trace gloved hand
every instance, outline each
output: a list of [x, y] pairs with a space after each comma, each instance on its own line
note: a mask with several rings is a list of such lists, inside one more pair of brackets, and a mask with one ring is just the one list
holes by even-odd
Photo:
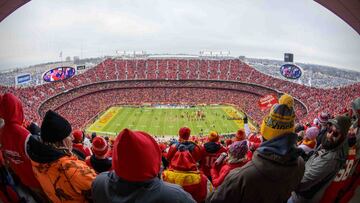
[[245, 125], [246, 124], [248, 123], [248, 118], [246, 114], [245, 115], [243, 119]]

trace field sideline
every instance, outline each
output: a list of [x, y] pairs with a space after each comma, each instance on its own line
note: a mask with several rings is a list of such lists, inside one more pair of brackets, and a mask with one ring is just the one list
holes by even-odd
[[198, 135], [207, 135], [210, 131], [215, 130], [220, 133], [231, 133], [236, 132], [239, 128], [243, 128], [243, 123], [242, 119], [244, 115], [243, 113], [230, 106], [216, 105], [218, 106], [199, 106], [188, 108], [167, 108], [145, 107], [137, 107], [119, 106], [110, 108], [101, 114], [99, 118], [86, 129], [87, 133], [95, 132], [101, 135], [115, 136], [124, 128], [128, 128], [134, 130], [140, 130], [145, 131], [155, 136], [176, 136], [180, 127], [187, 126], [192, 130], [191, 134]]

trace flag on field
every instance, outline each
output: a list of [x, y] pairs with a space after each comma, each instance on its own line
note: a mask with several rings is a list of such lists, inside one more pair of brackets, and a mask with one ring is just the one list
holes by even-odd
[[271, 108], [274, 104], [278, 103], [277, 97], [275, 95], [269, 94], [270, 95], [266, 95], [260, 98], [260, 100], [258, 102], [259, 107], [261, 110], [262, 111], [267, 110], [265, 109]]

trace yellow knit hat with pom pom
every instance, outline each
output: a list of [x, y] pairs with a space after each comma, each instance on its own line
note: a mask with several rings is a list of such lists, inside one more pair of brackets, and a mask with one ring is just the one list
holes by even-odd
[[294, 111], [294, 101], [293, 97], [287, 94], [285, 94], [280, 97], [279, 102], [279, 103], [274, 105], [271, 109], [269, 115], [264, 118], [260, 130], [263, 137], [267, 140], [269, 140], [284, 134], [289, 133], [294, 133], [295, 130], [294, 125], [295, 114]]

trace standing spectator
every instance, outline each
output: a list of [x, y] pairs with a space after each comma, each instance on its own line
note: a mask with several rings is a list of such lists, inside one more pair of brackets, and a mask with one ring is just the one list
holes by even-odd
[[200, 160], [201, 156], [201, 149], [196, 143], [189, 141], [189, 139], [191, 131], [188, 127], [183, 127], [179, 129], [179, 142], [175, 143], [171, 145], [167, 154], [167, 158], [168, 162], [171, 162], [171, 160], [175, 154], [178, 149], [178, 147], [181, 143], [183, 145], [189, 150], [193, 157], [196, 162]]
[[327, 132], [327, 123], [329, 119], [329, 114], [324, 112], [321, 112], [318, 116], [317, 121], [318, 119], [320, 131], [316, 139], [317, 141], [317, 147], [323, 142], [326, 138], [325, 139]]
[[294, 101], [290, 95], [285, 94], [279, 100], [279, 104], [275, 104], [271, 109], [270, 114], [264, 118], [261, 128], [263, 139], [268, 141], [263, 142], [259, 148], [255, 152], [252, 160], [242, 167], [231, 171], [217, 190], [208, 197], [208, 202], [277, 202], [286, 202], [292, 192], [300, 182], [304, 172], [304, 164], [303, 160], [299, 155], [298, 149], [295, 147], [297, 136], [294, 132], [294, 122], [295, 116], [293, 107]]
[[348, 131], [351, 124], [350, 118], [345, 116], [338, 116], [334, 119], [329, 119], [329, 126], [325, 138], [320, 146], [309, 159], [306, 163], [305, 169], [305, 173], [302, 179], [300, 184], [291, 197], [289, 201], [298, 202], [319, 202], [322, 197], [324, 192], [328, 186], [335, 177], [336, 173], [338, 172], [345, 162], [346, 158], [345, 145], [347, 145], [346, 141]]
[[220, 156], [213, 166], [211, 170], [211, 174], [213, 186], [217, 188], [220, 184], [221, 185], [225, 178], [229, 173], [233, 169], [241, 167], [246, 164], [248, 160], [246, 156], [248, 151], [248, 148], [247, 143], [244, 139], [243, 141], [237, 141], [230, 145], [229, 150], [229, 156], [225, 162], [226, 163], [221, 163], [224, 159], [221, 160], [222, 156], [226, 155], [224, 151], [222, 155], [220, 155]]
[[53, 111], [49, 110], [44, 117], [41, 127], [41, 136], [42, 142], [38, 141], [32, 135], [29, 139], [27, 148], [27, 152], [32, 161], [34, 172], [48, 198], [53, 202], [85, 202], [91, 198], [91, 185], [97, 174], [85, 164], [85, 162], [78, 160], [72, 153], [72, 145], [71, 126], [68, 121]]
[[25, 150], [26, 143], [31, 133], [22, 126], [24, 119], [23, 107], [21, 101], [17, 97], [10, 93], [7, 93], [2, 96], [0, 106], [0, 117], [4, 119], [4, 124], [0, 138], [0, 148], [5, 160], [10, 168], [18, 178], [22, 184], [31, 190], [40, 198], [41, 198], [42, 191], [41, 186], [35, 176], [32, 169], [31, 161], [27, 156]]
[[94, 202], [146, 202], [150, 203], [163, 202], [172, 202], [176, 203], [183, 202], [194, 202], [191, 196], [180, 187], [177, 185], [164, 182], [158, 177], [160, 171], [161, 159], [161, 153], [158, 145], [151, 135], [140, 131], [132, 131], [128, 129], [124, 129], [117, 137], [114, 144], [113, 159], [112, 163], [114, 170], [109, 172], [105, 172], [98, 175], [93, 184], [92, 189]]
[[212, 166], [220, 155], [221, 153], [226, 152], [227, 152], [226, 148], [222, 146], [219, 142], [219, 136], [217, 132], [213, 131], [211, 133], [210, 131], [208, 138], [208, 142], [205, 143], [202, 148], [202, 157], [200, 161], [200, 169], [211, 181], [211, 175], [210, 170]]
[[322, 198], [321, 202], [340, 202], [342, 203], [349, 202], [354, 195], [356, 190], [360, 184], [360, 167], [359, 163], [360, 155], [360, 124], [359, 120], [360, 116], [360, 97], [351, 102], [351, 110], [349, 115], [352, 119], [352, 125], [349, 130], [348, 137], [349, 148], [345, 166], [341, 168], [334, 179], [331, 183], [327, 188]]
[[162, 174], [163, 180], [167, 182], [177, 184], [181, 186], [186, 191], [190, 193], [194, 199], [198, 202], [204, 202], [207, 195], [213, 190], [211, 182], [208, 179], [203, 173], [199, 171], [193, 158], [189, 151], [186, 149], [185, 145], [180, 145], [178, 149], [170, 163], [169, 169], [166, 169]]
[[83, 132], [81, 130], [77, 129], [78, 130], [74, 130], [72, 133], [74, 139], [73, 140], [73, 148], [72, 152], [81, 160], [85, 160], [86, 157], [91, 156], [91, 150], [87, 147], [85, 147], [83, 143], [85, 136]]
[[87, 165], [94, 169], [97, 173], [101, 173], [105, 171], [108, 171], [112, 169], [112, 159], [107, 157], [108, 149], [108, 144], [104, 138], [99, 136], [93, 139], [92, 147], [93, 155], [86, 157], [85, 161]]
[[316, 127], [311, 127], [307, 129], [306, 130], [304, 138], [299, 146], [304, 152], [304, 153], [302, 156], [305, 161], [309, 160], [308, 159], [316, 149], [316, 138], [319, 132], [319, 129]]

